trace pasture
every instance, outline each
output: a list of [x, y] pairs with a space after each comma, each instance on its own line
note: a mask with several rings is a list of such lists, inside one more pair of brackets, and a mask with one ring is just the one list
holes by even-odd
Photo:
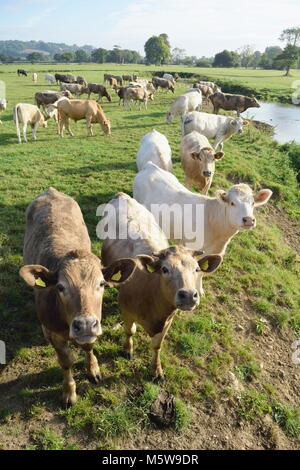
[[[102, 107], [111, 124], [112, 135], [105, 137], [99, 125], [93, 125], [94, 137], [87, 137], [85, 122], [70, 123], [75, 137], [58, 138], [54, 121], [48, 121], [48, 129], [38, 128], [36, 143], [28, 139], [28, 144], [18, 145], [11, 109], [18, 102], [32, 103], [35, 91], [59, 88], [44, 83], [43, 73], [62, 70], [85, 76], [89, 82], [103, 83], [103, 73], [136, 73], [145, 79], [155, 67], [134, 66], [64, 64], [60, 65], [30, 65], [24, 69], [38, 72], [38, 83], [33, 85], [30, 77], [17, 77], [15, 65], [0, 66], [0, 79], [6, 83], [8, 108], [1, 116], [0, 135], [0, 340], [5, 341], [7, 349], [7, 366], [0, 365], [0, 449], [258, 449], [299, 448], [300, 424], [298, 382], [299, 366], [292, 363], [292, 343], [300, 336], [299, 259], [299, 187], [283, 147], [274, 142], [268, 132], [249, 124], [242, 135], [234, 137], [224, 145], [225, 157], [218, 163], [210, 195], [217, 189], [225, 189], [237, 182], [246, 182], [254, 189], [269, 188], [275, 192], [269, 205], [257, 210], [257, 227], [252, 231], [238, 234], [229, 245], [223, 264], [216, 273], [204, 279], [205, 296], [196, 312], [179, 312], [166, 339], [161, 356], [167, 380], [162, 386], [152, 384], [150, 374], [150, 344], [140, 328], [135, 336], [135, 356], [130, 362], [120, 356], [124, 339], [123, 328], [113, 328], [120, 320], [116, 289], [106, 289], [103, 311], [103, 334], [94, 346], [104, 380], [97, 386], [90, 384], [85, 376], [83, 355], [76, 352], [74, 373], [79, 395], [78, 403], [67, 411], [60, 409], [61, 373], [54, 350], [45, 341], [36, 316], [32, 292], [17, 275], [22, 262], [25, 209], [32, 199], [51, 186], [71, 196], [79, 203], [91, 237], [94, 253], [99, 254], [101, 244], [96, 235], [97, 218], [95, 209], [121, 190], [132, 195], [132, 184], [136, 171], [135, 161], [140, 139], [153, 128], [166, 135], [172, 148], [175, 175], [183, 182], [184, 178], [179, 159], [180, 134], [178, 116], [169, 126], [165, 122], [166, 113], [175, 97], [188, 88], [192, 81], [179, 80], [175, 94], [158, 91], [146, 109], [123, 110], [113, 89], [111, 104], [103, 98]], [[288, 88], [292, 79], [283, 80], [281, 72], [199, 69], [192, 68], [193, 72], [216, 77], [217, 71], [226, 79], [231, 72], [239, 82], [245, 82], [254, 87]], [[149, 421], [149, 410], [161, 387], [176, 397], [176, 418], [173, 428], [161, 430]], [[183, 67], [167, 67], [171, 71], [190, 70]]]

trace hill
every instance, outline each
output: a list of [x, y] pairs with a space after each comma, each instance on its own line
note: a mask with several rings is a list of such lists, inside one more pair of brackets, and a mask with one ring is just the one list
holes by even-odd
[[90, 45], [79, 46], [75, 44], [71, 45], [68, 45], [64, 43], [55, 43], [39, 41], [30, 41], [8, 40], [4, 41], [0, 41], [0, 54], [3, 54], [14, 57], [26, 57], [28, 51], [32, 51], [41, 52], [50, 56], [51, 57], [57, 53], [70, 52], [74, 52], [77, 50], [83, 50], [89, 53], [95, 48]]

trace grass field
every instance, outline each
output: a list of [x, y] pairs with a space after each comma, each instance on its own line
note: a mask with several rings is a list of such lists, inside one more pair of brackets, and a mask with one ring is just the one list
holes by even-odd
[[[165, 114], [175, 96], [159, 92], [146, 110], [123, 110], [113, 92], [113, 103], [103, 102], [103, 108], [112, 125], [112, 135], [105, 138], [99, 126], [94, 126], [94, 137], [87, 139], [85, 122], [70, 125], [76, 136], [58, 139], [54, 122], [46, 129], [39, 129], [36, 142], [18, 145], [11, 115], [12, 106], [18, 102], [33, 102], [34, 92], [50, 87], [42, 81], [42, 71], [64, 70], [82, 74], [90, 81], [101, 82], [104, 72], [136, 72], [145, 77], [153, 67], [72, 64], [68, 66], [30, 66], [25, 69], [39, 72], [39, 81], [35, 86], [29, 78], [18, 77], [13, 66], [0, 66], [0, 76], [7, 86], [8, 109], [1, 117], [3, 123], [0, 128], [0, 337], [7, 345], [7, 366], [0, 366], [0, 448], [54, 449], [161, 448], [255, 449], [299, 448], [300, 423], [299, 416], [298, 369], [291, 361], [292, 343], [300, 334], [299, 264], [299, 186], [284, 149], [271, 139], [267, 132], [248, 125], [243, 135], [234, 137], [225, 144], [225, 157], [218, 163], [211, 193], [220, 188], [225, 189], [237, 182], [246, 182], [256, 189], [267, 187], [275, 192], [270, 205], [257, 211], [258, 225], [254, 231], [239, 234], [232, 240], [221, 268], [213, 275], [204, 280], [206, 295], [196, 313], [179, 313], [165, 342], [162, 357], [167, 380], [162, 388], [175, 395], [177, 413], [174, 428], [162, 431], [149, 422], [148, 409], [160, 390], [153, 384], [149, 373], [150, 351], [147, 336], [139, 329], [135, 339], [135, 359], [130, 363], [121, 357], [123, 330], [111, 328], [120, 320], [116, 290], [106, 290], [103, 312], [103, 334], [95, 348], [104, 379], [99, 386], [90, 385], [85, 376], [83, 356], [75, 351], [77, 358], [74, 371], [79, 397], [78, 403], [67, 412], [60, 409], [62, 375], [53, 350], [45, 341], [36, 317], [32, 293], [17, 275], [22, 259], [25, 209], [32, 199], [47, 188], [53, 186], [75, 198], [82, 210], [92, 240], [94, 253], [99, 254], [101, 243], [96, 236], [96, 206], [108, 201], [118, 190], [132, 194], [132, 182], [136, 172], [135, 160], [140, 138], [154, 127], [168, 137], [172, 149], [175, 175], [183, 181], [178, 155], [180, 142], [179, 119], [170, 125], [165, 124]], [[272, 88], [281, 87], [281, 72], [270, 72], [248, 71], [252, 86], [269, 86], [273, 76]], [[177, 96], [187, 88], [187, 81], [181, 80], [176, 89]], [[231, 71], [244, 83], [243, 71]], [[208, 75], [218, 72], [211, 68]]]

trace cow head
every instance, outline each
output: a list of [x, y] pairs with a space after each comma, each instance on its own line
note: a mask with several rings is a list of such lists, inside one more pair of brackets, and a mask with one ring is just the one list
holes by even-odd
[[116, 261], [106, 268], [102, 267], [99, 258], [89, 252], [77, 250], [69, 253], [60, 260], [57, 270], [51, 271], [41, 265], [25, 265], [20, 270], [20, 275], [26, 283], [40, 293], [45, 292], [49, 297], [44, 297], [44, 302], [50, 303], [50, 298], [54, 299], [69, 329], [69, 338], [80, 344], [90, 344], [96, 341], [97, 337], [102, 333], [101, 324], [103, 294], [105, 285], [116, 287], [130, 278], [136, 268], [136, 261], [131, 259], [122, 259]]
[[256, 226], [256, 220], [253, 214], [255, 206], [260, 206], [267, 203], [273, 192], [269, 189], [263, 189], [257, 192], [253, 192], [249, 186], [245, 184], [238, 184], [231, 187], [227, 192], [220, 190], [215, 193], [220, 203], [226, 207], [226, 212], [227, 222], [234, 230], [245, 230], [253, 228]]
[[237, 119], [231, 119], [229, 123], [231, 131], [234, 133], [242, 133], [243, 131], [243, 127], [248, 125], [249, 124], [248, 121], [244, 121], [240, 118], [235, 118]]
[[248, 107], [255, 107], [260, 108], [260, 104], [258, 102], [255, 97], [251, 97], [250, 100], [250, 106]]
[[215, 160], [219, 160], [220, 159], [224, 156], [224, 152], [220, 151], [221, 152], [216, 152], [214, 153], [213, 149], [209, 147], [204, 147], [206, 148], [202, 148], [199, 152], [199, 148], [193, 149], [195, 150], [191, 152], [191, 157], [195, 160], [201, 163], [201, 176], [203, 176], [207, 178], [211, 177], [214, 172], [215, 166]]
[[[218, 255], [203, 256], [203, 251], [197, 251], [189, 249], [183, 246], [172, 246], [150, 256], [146, 255], [139, 255], [138, 258], [141, 262], [143, 266], [151, 275], [160, 276], [160, 290], [164, 298], [176, 308], [183, 310], [192, 310], [200, 303], [200, 297], [203, 293], [202, 284], [202, 280], [203, 274], [212, 272], [219, 266], [222, 261], [222, 257]], [[199, 291], [196, 289], [200, 286]]]

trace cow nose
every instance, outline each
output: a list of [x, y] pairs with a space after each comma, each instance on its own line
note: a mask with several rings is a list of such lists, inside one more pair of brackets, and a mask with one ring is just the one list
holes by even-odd
[[255, 218], [253, 217], [247, 216], [249, 217], [243, 217], [243, 221], [244, 225], [254, 225], [255, 221]]
[[203, 171], [203, 175], [206, 177], [210, 177], [211, 175], [211, 171]]
[[177, 306], [184, 310], [192, 308], [198, 303], [199, 299], [199, 294], [197, 290], [196, 289], [188, 290], [184, 289], [180, 289], [177, 293]]
[[80, 320], [74, 320], [73, 323], [73, 329], [76, 334], [78, 334], [80, 332], [82, 325], [82, 321]]

